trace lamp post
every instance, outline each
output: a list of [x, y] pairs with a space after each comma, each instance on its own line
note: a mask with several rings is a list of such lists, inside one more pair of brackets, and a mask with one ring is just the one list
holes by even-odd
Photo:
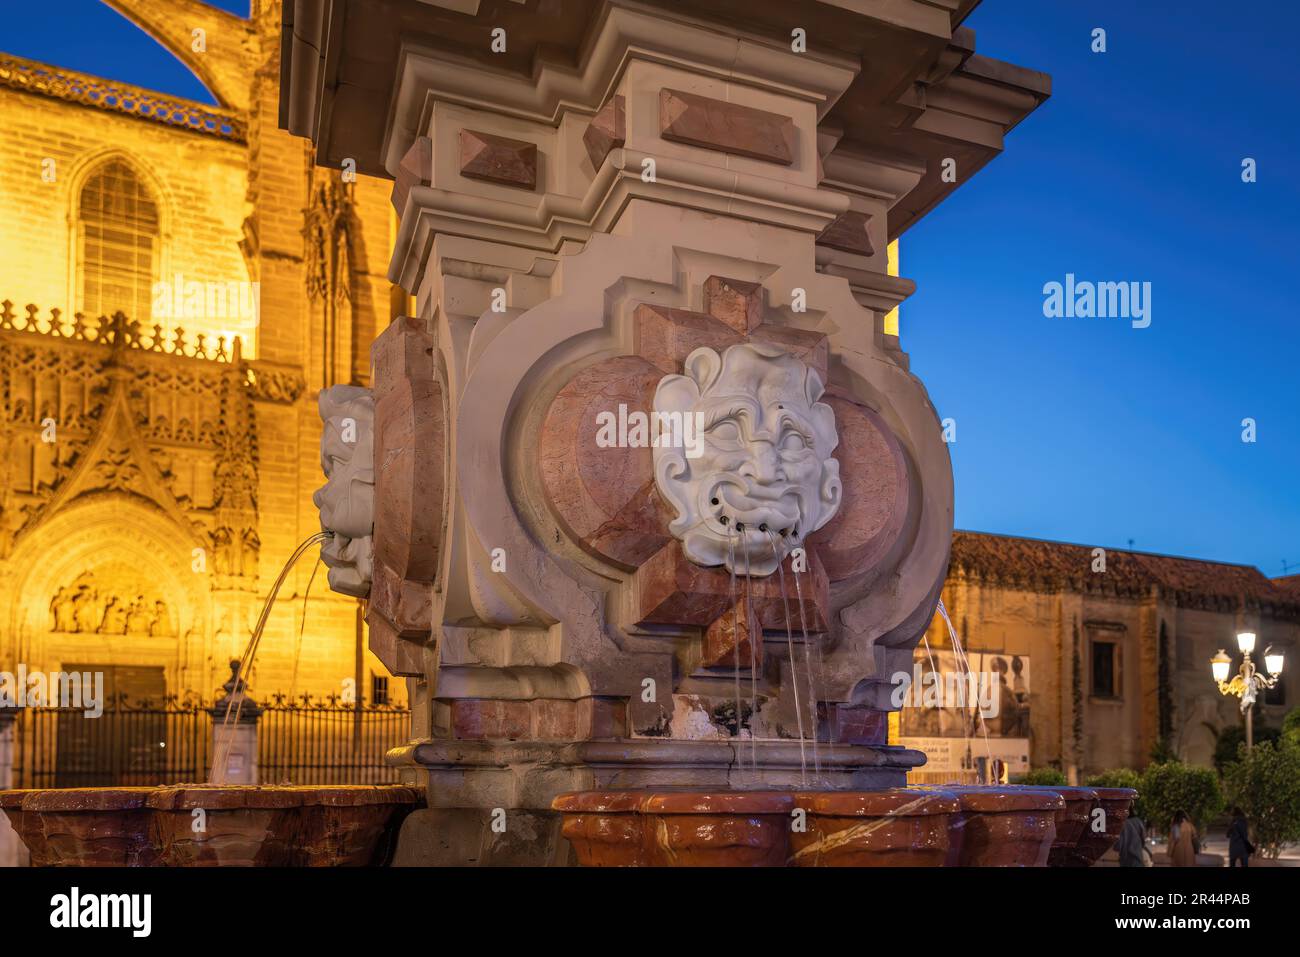
[[1273, 688], [1277, 684], [1284, 665], [1284, 654], [1270, 646], [1264, 653], [1266, 674], [1257, 670], [1251, 657], [1255, 647], [1256, 635], [1252, 632], [1241, 632], [1236, 637], [1243, 659], [1237, 675], [1228, 681], [1232, 659], [1222, 648], [1211, 660], [1212, 674], [1222, 694], [1241, 697], [1241, 711], [1245, 715], [1246, 743], [1248, 752], [1253, 748], [1253, 734], [1252, 709], [1260, 690]]

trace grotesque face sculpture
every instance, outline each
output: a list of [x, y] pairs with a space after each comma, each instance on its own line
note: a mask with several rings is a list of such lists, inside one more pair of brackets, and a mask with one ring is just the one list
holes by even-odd
[[327, 483], [313, 494], [313, 501], [320, 513], [322, 529], [333, 534], [321, 547], [321, 560], [329, 567], [328, 582], [334, 591], [358, 597], [367, 596], [372, 575], [372, 542], [374, 507], [373, 429], [374, 403], [370, 391], [359, 387], [339, 385], [321, 391], [318, 402], [323, 428], [320, 444], [321, 466], [327, 478]]
[[831, 456], [838, 443], [832, 408], [819, 401], [825, 388], [817, 372], [777, 347], [759, 343], [730, 346], [721, 356], [711, 348], [696, 349], [685, 360], [685, 374], [664, 376], [657, 388], [654, 402], [656, 421], [686, 423], [680, 431], [687, 441], [656, 440], [653, 456], [656, 485], [678, 514], [669, 527], [693, 562], [708, 566], [724, 565], [737, 573], [767, 576], [810, 534], [827, 523], [841, 504], [842, 492], [837, 460]]

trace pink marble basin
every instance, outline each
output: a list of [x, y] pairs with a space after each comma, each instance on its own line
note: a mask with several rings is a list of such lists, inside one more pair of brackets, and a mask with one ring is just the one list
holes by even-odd
[[1066, 807], [1056, 815], [1057, 830], [1056, 838], [1049, 854], [1048, 863], [1052, 867], [1071, 866], [1077, 847], [1091, 821], [1092, 812], [1097, 807], [1098, 797], [1095, 789], [1084, 787], [1061, 787], [1045, 788], [1061, 795]]
[[789, 829], [795, 798], [790, 792], [764, 791], [591, 791], [559, 795], [551, 805], [565, 816], [561, 831], [572, 844], [582, 866], [665, 866], [669, 867], [784, 866], [789, 852]]
[[1058, 818], [1069, 840], [1079, 840], [1078, 830], [1091, 799], [1079, 789], [1022, 788], [1016, 787], [916, 787], [863, 792], [624, 790], [574, 792], [558, 796], [551, 806], [563, 815], [562, 833], [572, 843], [581, 866], [1045, 866], [1058, 834]]
[[957, 796], [962, 811], [953, 818], [947, 866], [1026, 867], [1045, 867], [1056, 835], [1056, 816], [1066, 808], [1063, 798], [1052, 790], [1009, 786], [954, 786], [948, 789]]
[[942, 866], [948, 854], [950, 825], [960, 809], [957, 796], [944, 790], [899, 788], [872, 792], [802, 792], [796, 795], [796, 805], [807, 812], [807, 828], [803, 831], [791, 829], [791, 863], [797, 866], [841, 867], [870, 866], [909, 867]]
[[154, 789], [146, 787], [0, 791], [0, 804], [29, 851], [32, 866], [156, 866], [160, 860], [159, 850], [151, 834], [151, 815], [146, 802]]
[[30, 851], [33, 866], [363, 866], [384, 863], [400, 821], [421, 798], [416, 789], [391, 786], [326, 786], [314, 787], [181, 785], [152, 788], [84, 788], [0, 792], [0, 805]]
[[1083, 830], [1073, 851], [1059, 855], [1060, 866], [1091, 866], [1115, 844], [1137, 796], [1134, 789], [1097, 787], [1092, 789], [1097, 795], [1096, 807], [1104, 813], [1104, 818], [1098, 818], [1104, 825], [1104, 830], [1093, 830], [1091, 815], [1087, 826]]

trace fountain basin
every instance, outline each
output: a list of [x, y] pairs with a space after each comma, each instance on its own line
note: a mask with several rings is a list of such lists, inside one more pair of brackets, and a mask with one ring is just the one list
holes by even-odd
[[1093, 811], [1098, 806], [1098, 797], [1095, 789], [1084, 787], [1066, 787], [1062, 786], [1049, 789], [1061, 795], [1065, 805], [1064, 809], [1058, 813], [1056, 818], [1057, 834], [1048, 857], [1048, 865], [1054, 867], [1071, 866], [1077, 847], [1090, 823]]
[[419, 790], [398, 786], [310, 786], [196, 785], [131, 788], [83, 788], [0, 792], [0, 806], [29, 850], [32, 866], [376, 866], [385, 862], [402, 818], [421, 799]]
[[961, 807], [958, 798], [949, 791], [899, 788], [872, 792], [810, 792], [797, 794], [796, 804], [807, 811], [807, 830], [791, 830], [791, 863], [796, 866], [831, 867], [875, 866], [912, 867], [943, 866], [950, 849], [951, 826]]
[[0, 805], [29, 851], [32, 866], [156, 866], [159, 862], [158, 848], [151, 835], [151, 813], [147, 806], [148, 797], [156, 789], [147, 787], [122, 787], [55, 790], [0, 791]]
[[1050, 851], [1057, 837], [1057, 815], [1068, 813], [1066, 803], [1056, 789], [986, 786], [955, 786], [948, 789], [956, 796], [960, 804], [960, 813], [951, 830], [947, 866], [1018, 867], [1041, 867], [1047, 865]]
[[[1138, 794], [1134, 789], [1093, 787], [1097, 801], [1090, 813], [1088, 821], [1072, 851], [1059, 854], [1053, 866], [1087, 867], [1092, 865], [1114, 846]], [[1104, 813], [1104, 830], [1094, 831], [1092, 825], [1092, 816], [1099, 807]]]
[[589, 791], [559, 795], [551, 806], [563, 815], [562, 833], [572, 844], [582, 866], [1046, 866], [1057, 837], [1075, 846], [1094, 799], [1083, 789], [955, 786], [900, 788], [871, 791]]
[[784, 866], [789, 852], [789, 829], [796, 796], [786, 791], [728, 791], [706, 792], [680, 791], [590, 791], [559, 795], [551, 805], [564, 815], [562, 834], [571, 842], [582, 866], [667, 866], [671, 867]]

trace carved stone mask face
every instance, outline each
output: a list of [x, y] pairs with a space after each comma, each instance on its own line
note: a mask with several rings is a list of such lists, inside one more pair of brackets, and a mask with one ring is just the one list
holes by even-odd
[[319, 404], [323, 427], [320, 445], [322, 469], [327, 477], [326, 485], [316, 491], [312, 499], [320, 510], [323, 528], [354, 539], [368, 535], [373, 525], [373, 492], [374, 482], [373, 459], [373, 400], [368, 390], [351, 386], [338, 386], [320, 392]]
[[685, 360], [685, 374], [664, 376], [657, 387], [654, 404], [657, 417], [676, 413], [683, 421], [692, 416], [699, 434], [690, 448], [665, 443], [652, 449], [657, 488], [678, 512], [669, 527], [693, 562], [708, 566], [723, 565], [743, 575], [747, 553], [751, 575], [766, 576], [804, 539], [831, 519], [841, 504], [842, 492], [837, 460], [831, 456], [838, 443], [833, 410], [819, 400], [825, 388], [817, 372], [777, 347], [757, 342], [730, 346], [721, 356], [711, 348], [696, 349]]
[[339, 385], [321, 391], [318, 402], [323, 425], [320, 447], [322, 468], [327, 478], [327, 483], [313, 494], [313, 501], [320, 513], [322, 529], [333, 533], [333, 537], [322, 545], [321, 558], [329, 568], [328, 578], [332, 590], [361, 597], [367, 595], [371, 576], [371, 538], [374, 520], [374, 468], [373, 437], [374, 402], [368, 389]]

